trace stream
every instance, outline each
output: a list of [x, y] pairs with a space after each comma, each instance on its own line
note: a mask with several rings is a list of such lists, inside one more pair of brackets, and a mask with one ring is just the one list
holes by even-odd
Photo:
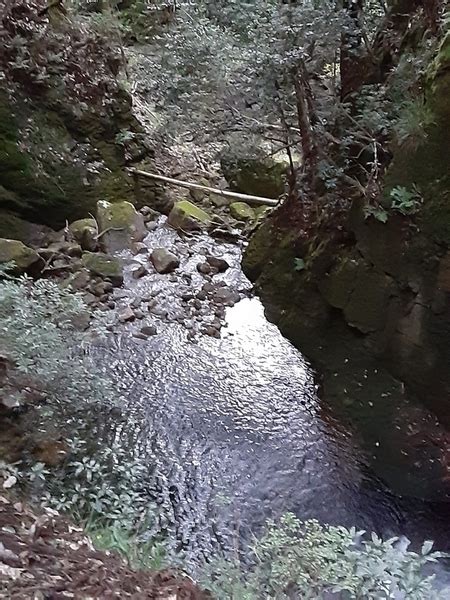
[[[117, 291], [117, 313], [133, 301], [135, 306], [154, 297], [158, 304], [144, 321], [156, 324], [159, 333], [143, 341], [131, 335], [144, 323], [140, 321], [117, 325], [108, 347], [97, 351], [105, 369], [113, 376], [121, 392], [130, 423], [122, 432], [148, 467], [147, 490], [158, 506], [155, 531], [162, 530], [170, 541], [169, 552], [181, 557], [194, 573], [197, 565], [219, 552], [230, 552], [245, 546], [251, 535], [259, 532], [265, 521], [292, 510], [301, 519], [316, 518], [323, 522], [361, 528], [385, 535], [404, 535], [414, 541], [433, 538], [440, 548], [448, 547], [447, 505], [437, 506], [416, 499], [395, 497], [372, 471], [366, 452], [361, 448], [357, 436], [332, 415], [325, 398], [319, 396], [315, 373], [303, 356], [265, 319], [263, 306], [251, 292], [251, 286], [240, 269], [241, 246], [214, 240], [205, 234], [183, 239], [161, 219], [157, 228], [144, 241], [150, 250], [158, 246], [172, 249], [182, 260], [174, 275], [162, 275], [153, 270], [137, 281], [131, 274], [137, 263], [148, 265], [148, 254], [121, 253], [127, 264], [124, 290]], [[208, 281], [240, 291], [241, 300], [227, 310], [220, 340], [195, 330], [214, 318], [214, 307], [206, 298], [197, 312], [186, 301], [186, 289], [196, 294]], [[208, 253], [225, 258], [231, 266], [225, 273], [204, 277], [195, 267]]]

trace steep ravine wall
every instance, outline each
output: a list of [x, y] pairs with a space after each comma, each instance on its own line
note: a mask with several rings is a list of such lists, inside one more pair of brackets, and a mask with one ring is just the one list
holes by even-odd
[[98, 32], [91, 23], [58, 11], [58, 6], [46, 11], [46, 0], [8, 0], [0, 10], [0, 236], [21, 238], [27, 227], [23, 219], [60, 228], [68, 220], [84, 217], [94, 211], [98, 200], [129, 200], [139, 204], [153, 203], [160, 192], [157, 186], [141, 186], [138, 193], [133, 178], [126, 174], [126, 166], [133, 165], [152, 168], [154, 148], [132, 111], [132, 99], [122, 83], [124, 66], [120, 50], [105, 32]]
[[[435, 117], [423, 140], [413, 148], [398, 148], [386, 179], [386, 190], [398, 185], [409, 188], [416, 184], [424, 199], [418, 215], [405, 216], [392, 212], [386, 224], [364, 216], [363, 205], [356, 200], [348, 211], [343, 229], [337, 233], [329, 221], [305, 235], [298, 234], [290, 224], [289, 211], [295, 212], [295, 207], [283, 207], [261, 226], [251, 239], [243, 261], [244, 270], [253, 281], [266, 307], [268, 317], [277, 324], [284, 335], [306, 354], [323, 375], [326, 386], [337, 373], [347, 370], [348, 379], [340, 379], [347, 395], [352, 395], [352, 370], [365, 363], [385, 368], [400, 398], [405, 386], [437, 417], [445, 430], [450, 428], [450, 157], [450, 142], [450, 37], [446, 38], [430, 71], [427, 94], [427, 105]], [[443, 438], [447, 435], [441, 431], [439, 441], [442, 467]], [[349, 398], [345, 411], [351, 415], [353, 409]], [[298, 269], [297, 257], [303, 259], [304, 268]], [[373, 402], [382, 402], [379, 397], [374, 394]]]

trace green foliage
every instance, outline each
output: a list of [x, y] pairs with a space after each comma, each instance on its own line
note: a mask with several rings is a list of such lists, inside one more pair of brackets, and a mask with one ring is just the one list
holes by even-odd
[[167, 566], [166, 559], [166, 550], [164, 544], [153, 540], [144, 541], [138, 536], [114, 522], [113, 524], [107, 527], [99, 528], [95, 526], [87, 531], [95, 546], [100, 550], [112, 551], [118, 553], [128, 562], [129, 566], [135, 569], [149, 569], [155, 571], [161, 570]]
[[298, 257], [294, 258], [294, 270], [297, 271], [301, 271], [305, 270], [306, 266], [305, 261], [301, 258], [296, 258]]
[[427, 134], [427, 130], [434, 122], [434, 118], [432, 112], [426, 104], [423, 98], [409, 99], [401, 105], [399, 116], [394, 127], [395, 133], [400, 144], [409, 143], [416, 145], [425, 139]]
[[377, 206], [367, 205], [364, 209], [364, 215], [366, 219], [372, 217], [382, 223], [386, 223], [388, 221], [389, 215], [388, 213], [382, 206], [378, 205]]
[[245, 571], [239, 564], [220, 561], [212, 567], [204, 584], [220, 600], [299, 599], [319, 599], [331, 597], [351, 599], [377, 600], [399, 598], [406, 600], [429, 600], [446, 597], [446, 592], [440, 595], [432, 589], [433, 577], [422, 575], [423, 566], [437, 561], [442, 555], [432, 551], [432, 543], [426, 541], [420, 553], [411, 552], [395, 538], [384, 541], [373, 534], [368, 541], [363, 538], [364, 532], [346, 528], [319, 524], [316, 520], [301, 522], [293, 514], [286, 514], [278, 524], [270, 522], [264, 535], [253, 546], [253, 565]]
[[411, 190], [401, 186], [397, 186], [390, 191], [391, 205], [392, 209], [406, 216], [415, 214], [419, 209], [422, 202], [422, 197], [417, 187], [415, 185]]
[[54, 406], [66, 403], [75, 403], [80, 406], [86, 403], [113, 399], [110, 383], [99, 375], [86, 352], [88, 344], [96, 336], [101, 336], [103, 332], [100, 324], [88, 332], [84, 331], [89, 321], [89, 314], [80, 296], [62, 288], [52, 281], [44, 280], [34, 281], [27, 277], [0, 281], [0, 356], [5, 368], [0, 379], [0, 392], [3, 402], [10, 406], [16, 405], [31, 398]]

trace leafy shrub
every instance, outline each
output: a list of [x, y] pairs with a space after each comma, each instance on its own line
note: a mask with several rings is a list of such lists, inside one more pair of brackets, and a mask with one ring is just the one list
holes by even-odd
[[95, 370], [87, 353], [87, 345], [94, 334], [101, 335], [101, 326], [87, 333], [84, 329], [89, 322], [89, 315], [81, 297], [49, 280], [34, 281], [27, 277], [0, 281], [0, 366], [0, 399], [5, 405], [12, 407], [31, 400], [45, 402], [50, 408], [65, 403], [73, 403], [79, 406], [89, 402], [100, 401], [114, 397], [110, 383]]
[[407, 546], [398, 544], [398, 537], [383, 541], [373, 533], [370, 540], [364, 540], [362, 531], [320, 524], [314, 520], [302, 522], [291, 514], [286, 514], [277, 525], [271, 521], [264, 535], [252, 546], [254, 564], [246, 572], [239, 564], [222, 561], [212, 567], [204, 584], [220, 600], [295, 599], [312, 599], [335, 598], [377, 600], [392, 598], [407, 600], [430, 600], [448, 596], [440, 596], [432, 588], [433, 576], [426, 577], [422, 573], [423, 567], [441, 557], [440, 553], [432, 552], [432, 542], [425, 542], [420, 554], [408, 551]]

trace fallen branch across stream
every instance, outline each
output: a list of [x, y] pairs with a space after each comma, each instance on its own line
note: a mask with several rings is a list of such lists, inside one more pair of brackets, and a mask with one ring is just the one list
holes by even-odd
[[242, 201], [251, 204], [257, 204], [271, 206], [278, 206], [279, 200], [228, 191], [179, 180], [148, 172], [133, 168], [128, 169], [128, 171], [135, 175], [149, 178], [165, 182], [170, 184], [189, 189], [195, 189], [204, 191], [208, 193], [213, 193], [224, 197]]

